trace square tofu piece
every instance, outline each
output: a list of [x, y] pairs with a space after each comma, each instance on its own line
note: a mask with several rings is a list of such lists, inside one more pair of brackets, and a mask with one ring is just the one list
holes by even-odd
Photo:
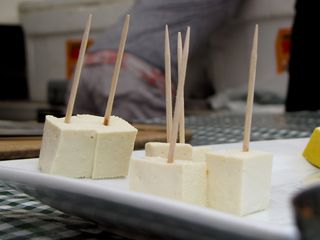
[[[169, 143], [157, 142], [149, 142], [145, 144], [145, 153], [147, 157], [157, 157], [166, 158], [168, 157], [169, 147]], [[174, 159], [192, 160], [193, 152], [192, 146], [189, 144], [185, 144], [177, 143], [175, 149], [174, 155]]]
[[95, 179], [109, 178], [124, 177], [128, 175], [129, 163], [134, 146], [135, 138], [138, 130], [121, 118], [115, 116], [111, 116], [108, 126], [103, 125], [103, 117], [99, 117], [91, 115], [78, 115], [81, 122], [85, 122], [88, 124], [92, 124], [92, 128], [96, 130], [96, 144], [94, 154], [93, 163], [92, 178]]
[[132, 159], [130, 163], [129, 182], [129, 189], [134, 191], [146, 193], [168, 198], [194, 204], [202, 206], [206, 206], [207, 200], [207, 170], [205, 162], [195, 162], [187, 160], [176, 160], [172, 163], [167, 163], [167, 159], [156, 157], [145, 157], [141, 159]]
[[72, 117], [70, 123], [64, 123], [64, 118], [56, 118], [52, 116], [46, 116], [43, 139], [39, 159], [39, 167], [41, 171], [52, 174], [78, 178], [110, 178], [128, 176], [129, 161], [133, 150], [137, 130], [124, 120], [120, 118], [112, 116], [108, 126], [103, 125], [103, 117], [88, 115], [78, 115]]
[[193, 161], [200, 161], [205, 162], [206, 160], [206, 154], [212, 151], [213, 150], [209, 147], [203, 146], [194, 146], [193, 149]]
[[318, 167], [320, 167], [320, 128], [318, 127], [319, 128], [315, 128], [313, 132], [305, 149], [304, 148], [303, 156], [312, 164]]
[[223, 151], [216, 151], [207, 154], [208, 180], [208, 207], [225, 212], [243, 216], [266, 209], [268, 206], [270, 196], [271, 182], [272, 160], [273, 156], [271, 153], [256, 151], [243, 152], [239, 150], [225, 150]]
[[75, 121], [76, 117], [72, 117], [70, 124], [64, 123], [64, 118], [57, 118], [53, 116], [46, 116], [46, 118], [39, 160], [39, 168], [42, 172], [76, 178], [91, 178], [93, 160], [96, 144], [96, 131], [85, 124]]

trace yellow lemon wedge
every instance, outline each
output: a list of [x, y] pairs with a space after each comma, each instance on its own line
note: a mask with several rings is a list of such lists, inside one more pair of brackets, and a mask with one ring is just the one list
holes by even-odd
[[303, 153], [303, 156], [312, 164], [320, 168], [320, 127], [316, 128], [315, 128], [305, 149]]

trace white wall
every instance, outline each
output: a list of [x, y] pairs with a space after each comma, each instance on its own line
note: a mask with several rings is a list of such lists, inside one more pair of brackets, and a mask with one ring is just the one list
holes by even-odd
[[20, 2], [31, 1], [29, 0], [1, 0], [0, 3], [0, 24], [17, 24], [21, 23], [19, 21], [18, 6]]

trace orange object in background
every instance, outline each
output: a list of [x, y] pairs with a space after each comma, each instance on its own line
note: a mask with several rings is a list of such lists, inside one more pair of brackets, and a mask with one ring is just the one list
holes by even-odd
[[[77, 62], [78, 57], [81, 43], [81, 39], [77, 40], [67, 40], [66, 43], [66, 75], [67, 79], [71, 79], [72, 78], [74, 69]], [[87, 48], [88, 48], [93, 44], [93, 40], [89, 38]]]
[[289, 62], [290, 53], [291, 45], [291, 28], [282, 28], [284, 29], [279, 29], [278, 32], [276, 42], [276, 59], [277, 69], [277, 73], [280, 74], [287, 70]]

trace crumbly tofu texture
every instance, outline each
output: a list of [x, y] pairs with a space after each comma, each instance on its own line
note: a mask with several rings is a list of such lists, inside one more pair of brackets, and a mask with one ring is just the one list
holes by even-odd
[[[169, 143], [157, 142], [149, 142], [145, 144], [145, 155], [148, 157], [157, 157], [166, 158], [168, 157], [169, 147]], [[192, 160], [193, 156], [193, 150], [191, 145], [190, 144], [186, 144], [176, 143], [176, 145], [174, 155], [174, 159]]]
[[75, 116], [71, 118], [72, 124], [68, 124], [64, 123], [64, 118], [58, 118], [51, 116], [47, 116], [46, 118], [42, 143], [39, 159], [39, 168], [42, 172], [76, 178], [90, 178], [92, 171], [92, 160], [94, 156], [96, 140], [96, 134], [94, 130], [89, 128], [88, 124], [81, 124], [75, 120]]
[[41, 171], [48, 173], [78, 178], [111, 178], [127, 176], [128, 172], [129, 162], [133, 149], [137, 130], [124, 120], [114, 116], [110, 117], [110, 122], [108, 126], [103, 125], [103, 117], [88, 115], [78, 115], [72, 117], [69, 124], [64, 123], [64, 118], [56, 118], [52, 116], [47, 116], [44, 131], [43, 141], [40, 154], [39, 163], [39, 167]]
[[207, 154], [208, 180], [208, 207], [225, 212], [242, 216], [266, 209], [268, 206], [270, 197], [272, 162], [273, 156], [271, 153], [256, 151], [243, 152], [239, 150], [226, 150], [222, 151], [216, 151]]
[[305, 149], [304, 150], [303, 155], [310, 163], [319, 168], [320, 166], [320, 127], [316, 128], [315, 128], [313, 132]]
[[134, 191], [146, 193], [168, 198], [194, 204], [202, 206], [206, 206], [207, 202], [207, 175], [206, 164], [202, 162], [195, 162], [187, 160], [176, 160], [172, 163], [167, 163], [167, 159], [156, 157], [146, 157], [139, 159], [132, 159], [130, 164], [129, 179], [129, 189]]

